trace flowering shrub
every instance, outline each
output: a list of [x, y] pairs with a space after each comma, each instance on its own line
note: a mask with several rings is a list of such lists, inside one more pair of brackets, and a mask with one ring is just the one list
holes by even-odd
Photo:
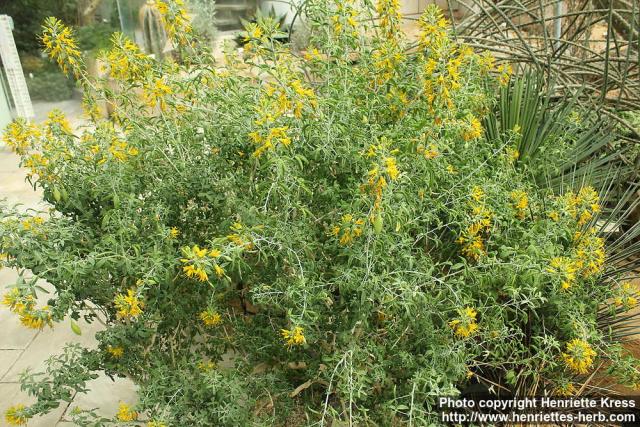
[[[37, 306], [35, 281], [22, 280], [4, 296], [4, 302], [30, 328], [46, 328], [68, 316], [104, 322], [97, 350], [70, 347], [46, 376], [24, 375], [23, 387], [39, 399], [33, 407], [14, 406], [5, 419], [16, 425], [69, 399], [97, 372], [129, 377], [139, 385], [139, 403], [123, 402], [114, 421], [150, 425], [300, 425], [346, 421], [357, 425], [426, 424], [437, 421], [435, 402], [440, 395], [457, 395], [473, 382], [518, 395], [576, 393], [596, 369], [606, 369], [629, 385], [640, 385], [637, 366], [599, 320], [636, 306], [636, 293], [608, 260], [607, 244], [596, 225], [603, 208], [598, 192], [586, 183], [557, 194], [534, 177], [554, 174], [577, 143], [576, 123], [567, 123], [562, 133], [542, 142], [555, 155], [533, 169], [519, 159], [520, 128], [505, 129], [499, 141], [486, 137], [483, 121], [496, 107], [495, 92], [510, 81], [511, 68], [454, 41], [449, 25], [436, 7], [429, 7], [419, 21], [420, 37], [415, 43], [401, 33], [398, 1], [379, 0], [374, 10], [364, 1], [306, 1], [304, 13], [312, 29], [311, 47], [301, 56], [273, 40], [278, 28], [269, 18], [247, 27], [245, 51], [219, 64], [196, 42], [179, 3], [160, 3], [183, 63], [159, 63], [143, 55], [133, 43], [118, 34], [105, 56], [114, 85], [87, 77], [69, 31], [53, 18], [47, 21], [43, 40], [50, 56], [83, 84], [89, 126], [75, 132], [58, 111], [40, 125], [19, 120], [9, 125], [3, 140], [19, 154], [34, 186], [41, 188], [52, 209], [32, 217], [7, 206], [0, 212], [0, 243], [5, 265], [26, 269], [55, 286], [56, 293], [46, 306]], [[94, 105], [105, 98], [115, 106], [111, 121], [100, 119]], [[74, 421], [81, 425], [107, 421], [89, 411], [76, 410]]]

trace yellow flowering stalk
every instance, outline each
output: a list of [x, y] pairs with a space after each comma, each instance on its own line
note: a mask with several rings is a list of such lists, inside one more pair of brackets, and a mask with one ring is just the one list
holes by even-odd
[[151, 63], [149, 59], [140, 49], [135, 43], [120, 33], [115, 33], [111, 38], [112, 48], [100, 58], [108, 65], [108, 71], [111, 77], [122, 82], [137, 81], [143, 79], [144, 75], [151, 69]]
[[568, 369], [577, 374], [587, 374], [592, 367], [593, 360], [597, 355], [588, 342], [577, 338], [567, 343], [566, 348], [566, 352], [562, 354], [563, 359]]
[[135, 319], [143, 313], [144, 302], [140, 300], [136, 293], [133, 289], [129, 289], [126, 294], [117, 294], [114, 300], [114, 304], [117, 311], [118, 318], [123, 319]]
[[603, 272], [606, 256], [604, 246], [604, 239], [597, 236], [595, 228], [591, 228], [583, 232], [577, 231], [574, 236], [575, 259], [581, 270], [580, 275], [585, 278], [589, 278], [597, 275]]
[[25, 154], [34, 148], [39, 143], [39, 139], [42, 135], [42, 133], [38, 126], [22, 118], [18, 118], [8, 125], [5, 131], [2, 135], [2, 142], [6, 144], [11, 150], [17, 154], [21, 155]]
[[558, 277], [562, 289], [565, 290], [569, 289], [576, 281], [576, 273], [579, 269], [579, 265], [573, 259], [565, 257], [555, 257], [550, 260], [548, 269], [546, 271]]
[[180, 234], [180, 232], [178, 228], [176, 227], [172, 227], [169, 231], [169, 237], [172, 239], [176, 239]]
[[54, 17], [50, 17], [45, 20], [44, 29], [41, 40], [44, 47], [44, 51], [51, 59], [55, 60], [65, 74], [71, 73], [78, 78], [83, 71], [84, 66], [81, 57], [81, 53], [76, 42], [73, 37], [73, 34], [70, 28], [64, 25], [61, 21]]
[[119, 421], [128, 422], [134, 421], [139, 417], [136, 411], [132, 410], [130, 406], [123, 402], [120, 402], [118, 412], [116, 417]]
[[439, 48], [449, 35], [447, 34], [449, 25], [442, 13], [441, 9], [434, 4], [429, 4], [419, 19], [418, 24], [420, 30], [419, 41], [423, 48]]
[[284, 338], [285, 343], [288, 347], [297, 346], [301, 346], [305, 344], [306, 340], [304, 335], [304, 331], [302, 327], [296, 326], [291, 330], [285, 329], [281, 329], [281, 333], [283, 340]]
[[26, 425], [29, 418], [27, 414], [25, 405], [21, 404], [17, 404], [10, 407], [6, 410], [5, 415], [5, 421], [11, 426], [15, 426]]
[[466, 307], [458, 310], [459, 317], [449, 322], [449, 326], [453, 329], [455, 335], [461, 338], [466, 338], [474, 334], [478, 330], [477, 317], [477, 312], [474, 308], [470, 307]]

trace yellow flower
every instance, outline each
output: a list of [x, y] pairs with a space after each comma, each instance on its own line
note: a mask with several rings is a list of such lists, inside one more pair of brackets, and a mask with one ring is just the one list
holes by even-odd
[[29, 418], [26, 414], [26, 409], [25, 405], [21, 404], [17, 404], [10, 407], [6, 410], [5, 415], [5, 419], [8, 424], [12, 426], [26, 425]]
[[391, 180], [395, 180], [398, 178], [399, 174], [397, 167], [396, 159], [393, 157], [388, 157], [384, 159], [386, 171], [388, 175]]
[[499, 81], [501, 86], [506, 86], [509, 82], [511, 76], [513, 72], [512, 66], [508, 64], [506, 65], [502, 65], [498, 66], [497, 71], [499, 75]]
[[195, 267], [194, 265], [187, 265], [183, 266], [183, 272], [190, 278], [197, 278], [199, 281], [204, 282], [208, 280], [208, 276], [206, 272], [203, 268], [199, 267]]
[[517, 212], [517, 217], [520, 219], [524, 219], [526, 210], [528, 206], [528, 197], [527, 193], [521, 190], [516, 190], [511, 193], [511, 198], [513, 202], [515, 208]]
[[466, 141], [470, 141], [481, 137], [483, 133], [482, 123], [474, 116], [469, 116], [465, 125], [465, 129], [463, 132], [463, 139]]
[[114, 300], [114, 304], [117, 310], [117, 314], [119, 318], [130, 319], [134, 319], [138, 317], [143, 312], [144, 304], [138, 297], [133, 289], [129, 289], [126, 295], [122, 294], [117, 294]]
[[566, 353], [561, 354], [567, 367], [576, 374], [587, 374], [593, 364], [593, 360], [597, 353], [592, 348], [588, 342], [580, 339], [574, 339], [567, 344]]
[[476, 186], [472, 188], [471, 196], [475, 202], [481, 202], [484, 200], [485, 194], [482, 188], [478, 186]]
[[119, 409], [117, 415], [117, 419], [120, 421], [128, 422], [136, 420], [138, 416], [137, 412], [133, 411], [130, 406], [123, 402], [119, 402]]
[[638, 290], [629, 282], [623, 282], [619, 287], [617, 296], [615, 300], [616, 305], [625, 307], [628, 310], [637, 306], [638, 304]]
[[222, 323], [222, 316], [212, 308], [208, 308], [200, 313], [200, 318], [205, 326], [211, 327], [216, 326]]
[[459, 317], [449, 322], [449, 324], [454, 331], [455, 335], [462, 338], [466, 338], [474, 334], [478, 330], [478, 326], [476, 322], [477, 312], [474, 308], [470, 307], [466, 307], [458, 310]]
[[571, 381], [558, 386], [554, 389], [553, 394], [557, 396], [567, 397], [574, 396], [578, 391]]
[[554, 257], [550, 262], [546, 272], [558, 275], [560, 280], [562, 289], [567, 290], [573, 285], [576, 279], [576, 272], [578, 271], [579, 265], [572, 259], [565, 257]]
[[21, 155], [25, 154], [36, 145], [42, 134], [39, 128], [34, 124], [25, 120], [24, 118], [18, 118], [9, 124], [2, 135], [2, 141], [17, 154]]
[[306, 341], [303, 328], [296, 326], [293, 330], [281, 329], [281, 334], [287, 346], [291, 347], [292, 346], [300, 346], [306, 343]]
[[173, 239], [177, 238], [180, 234], [180, 232], [178, 228], [174, 227], [173, 226], [170, 230], [170, 237]]
[[548, 213], [548, 217], [554, 221], [554, 222], [558, 222], [560, 218], [559, 215], [560, 214], [556, 211], [554, 210]]
[[46, 326], [52, 327], [52, 316], [49, 310], [49, 306], [45, 306], [41, 309], [27, 311], [23, 311], [20, 316], [20, 320], [23, 325], [28, 328], [33, 329], [41, 330]]
[[106, 350], [113, 358], [118, 359], [122, 357], [124, 353], [124, 348], [121, 346], [113, 346], [109, 345]]
[[156, 420], [151, 420], [147, 423], [146, 427], [167, 427], [167, 426], [164, 422]]
[[222, 278], [225, 274], [225, 270], [217, 264], [215, 264], [214, 267], [214, 271], [216, 275], [218, 278]]

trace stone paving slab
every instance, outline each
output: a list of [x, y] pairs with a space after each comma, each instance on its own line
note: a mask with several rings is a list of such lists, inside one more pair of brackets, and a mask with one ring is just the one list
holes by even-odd
[[12, 366], [2, 379], [3, 382], [18, 382], [20, 373], [27, 369], [37, 372], [43, 371], [46, 367], [46, 361], [53, 355], [61, 354], [66, 344], [73, 343], [78, 343], [87, 348], [96, 348], [95, 334], [99, 329], [95, 323], [90, 325], [83, 321], [77, 321], [82, 331], [82, 335], [78, 336], [71, 330], [69, 320], [65, 319], [65, 321], [55, 324], [53, 328], [45, 328], [38, 334], [16, 363]]
[[3, 380], [9, 370], [13, 367], [15, 363], [22, 354], [23, 350], [0, 350], [0, 382]]
[[131, 380], [124, 378], [114, 378], [114, 380], [103, 374], [97, 378], [87, 383], [88, 393], [77, 393], [61, 420], [67, 420], [66, 414], [76, 407], [86, 410], [95, 409], [97, 414], [104, 417], [113, 417], [117, 414], [119, 403], [123, 402], [131, 406], [137, 403], [138, 399], [135, 386]]

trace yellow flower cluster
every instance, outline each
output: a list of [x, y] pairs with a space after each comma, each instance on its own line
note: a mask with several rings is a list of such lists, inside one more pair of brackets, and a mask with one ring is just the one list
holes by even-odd
[[355, 6], [353, 0], [334, 0], [336, 13], [331, 18], [333, 25], [333, 30], [336, 35], [348, 32], [351, 36], [356, 37], [358, 36], [357, 27], [358, 27], [356, 19], [359, 13], [357, 6]]
[[616, 305], [625, 307], [627, 310], [636, 307], [638, 304], [638, 289], [629, 282], [625, 281], [626, 282], [621, 283], [618, 289], [618, 294], [615, 298], [615, 303]]
[[208, 280], [207, 268], [210, 266], [218, 278], [224, 277], [225, 273], [224, 269], [218, 264], [217, 260], [222, 254], [221, 250], [215, 249], [200, 248], [198, 244], [192, 247], [193, 248], [186, 247], [182, 249], [185, 258], [181, 258], [180, 260], [184, 265], [182, 269], [186, 276], [190, 278], [195, 278], [203, 283]]
[[143, 312], [144, 302], [140, 300], [136, 293], [133, 289], [129, 289], [126, 294], [117, 294], [114, 300], [114, 304], [117, 310], [117, 316], [121, 319], [136, 319]]
[[395, 74], [399, 66], [404, 60], [406, 56], [402, 48], [398, 43], [397, 39], [393, 38], [383, 40], [381, 44], [372, 54], [374, 68], [376, 71], [375, 83], [381, 85], [390, 80]]
[[581, 269], [581, 275], [585, 278], [589, 278], [601, 273], [603, 269], [606, 257], [603, 238], [597, 236], [595, 228], [591, 228], [583, 232], [575, 232], [574, 239], [575, 253], [574, 258]]
[[500, 85], [505, 86], [509, 83], [511, 76], [513, 72], [511, 65], [507, 64], [502, 64], [497, 67], [498, 77], [498, 78]]
[[112, 358], [117, 359], [121, 358], [124, 354], [124, 348], [121, 346], [113, 346], [109, 345], [106, 349], [107, 352]]
[[58, 109], [54, 109], [48, 113], [47, 119], [43, 124], [47, 134], [47, 136], [52, 136], [61, 133], [69, 135], [72, 134], [71, 126], [64, 113]]
[[41, 217], [35, 216], [37, 217], [30, 217], [25, 220], [21, 221], [22, 226], [25, 231], [32, 231], [37, 230], [39, 226], [40, 226], [45, 222], [43, 218]]
[[254, 151], [253, 156], [255, 157], [259, 157], [266, 151], [274, 149], [279, 144], [285, 146], [285, 147], [291, 144], [291, 140], [287, 133], [289, 126], [284, 126], [280, 127], [274, 127], [269, 129], [266, 135], [262, 135], [256, 131], [249, 133], [249, 136], [254, 143], [260, 146]]
[[462, 254], [468, 258], [476, 261], [486, 254], [486, 250], [484, 241], [484, 237], [491, 229], [493, 213], [485, 206], [485, 194], [481, 187], [475, 186], [470, 193], [471, 199], [470, 203], [472, 220], [470, 224], [459, 237], [456, 241], [462, 246]]
[[570, 382], [566, 382], [564, 383], [559, 385], [554, 389], [553, 394], [556, 396], [567, 397], [574, 396], [578, 391], [574, 384]]
[[578, 193], [569, 192], [562, 196], [562, 200], [565, 210], [573, 219], [577, 220], [578, 226], [583, 226], [589, 222], [593, 217], [601, 211], [599, 196], [593, 187], [588, 186], [580, 189]]
[[[111, 156], [118, 161], [122, 162], [126, 161], [130, 157], [137, 156], [139, 152], [137, 148], [129, 146], [124, 140], [114, 137], [112, 139], [108, 148], [108, 151]], [[103, 157], [98, 163], [100, 164], [105, 163], [107, 159]]]
[[26, 409], [25, 405], [21, 404], [17, 404], [10, 407], [6, 410], [5, 415], [5, 420], [9, 426], [15, 426], [26, 425], [29, 418], [26, 413]]
[[379, 23], [380, 27], [383, 32], [383, 37], [390, 39], [394, 39], [401, 33], [400, 28], [400, 24], [402, 19], [402, 15], [400, 9], [400, 0], [378, 0], [376, 4], [376, 11], [379, 17], [380, 22]]
[[566, 257], [553, 257], [550, 262], [547, 271], [559, 277], [562, 289], [567, 290], [576, 282], [576, 273], [579, 269], [579, 264], [573, 259]]
[[41, 40], [44, 47], [44, 51], [51, 59], [55, 60], [64, 73], [68, 74], [70, 70], [77, 77], [81, 74], [82, 66], [81, 53], [70, 28], [65, 26], [61, 21], [54, 17], [50, 17], [45, 20], [44, 29]]
[[167, 79], [162, 77], [154, 79], [151, 83], [143, 85], [143, 98], [148, 107], [154, 108], [159, 105], [161, 111], [166, 111], [167, 107], [165, 96], [173, 94], [173, 90], [167, 83]]
[[220, 314], [212, 308], [208, 308], [201, 312], [199, 316], [204, 325], [209, 327], [213, 327], [218, 325], [222, 322], [222, 318]]
[[463, 338], [466, 338], [472, 335], [477, 331], [479, 327], [477, 323], [477, 312], [474, 308], [470, 307], [466, 307], [462, 309], [458, 309], [459, 317], [449, 322], [450, 327], [452, 328], [456, 336]]
[[433, 48], [440, 48], [444, 41], [448, 39], [448, 22], [444, 17], [440, 8], [434, 4], [429, 4], [419, 19], [418, 24], [420, 31], [419, 40], [420, 44], [424, 49]]
[[547, 271], [558, 277], [561, 285], [562, 289], [569, 289], [577, 280], [579, 276], [587, 279], [601, 273], [604, 267], [605, 260], [606, 256], [604, 248], [604, 240], [596, 235], [596, 230], [592, 228], [582, 232], [576, 232], [574, 236], [574, 247], [571, 257], [556, 257], [551, 260]]
[[302, 327], [296, 326], [293, 330], [281, 329], [281, 333], [283, 340], [284, 338], [285, 344], [289, 347], [296, 346], [300, 346], [306, 343], [306, 340], [304, 335], [304, 331]]
[[300, 79], [293, 78], [288, 83], [277, 88], [267, 83], [256, 108], [257, 117], [254, 125], [263, 128], [249, 133], [250, 139], [259, 146], [252, 155], [259, 157], [266, 151], [274, 149], [278, 145], [287, 146], [292, 142], [288, 134], [289, 126], [272, 126], [279, 118], [292, 116], [296, 118], [301, 118], [305, 107], [315, 108], [317, 104], [315, 93], [312, 88], [305, 86]]
[[139, 81], [151, 67], [151, 63], [149, 59], [134, 42], [130, 40], [121, 34], [117, 33], [112, 36], [112, 47], [101, 59], [107, 63], [110, 76], [115, 79], [121, 81]]
[[9, 292], [4, 295], [2, 303], [6, 306], [13, 312], [19, 315], [21, 323], [27, 328], [40, 330], [47, 326], [52, 327], [52, 316], [48, 305], [41, 308], [36, 308], [36, 301], [32, 294], [23, 292], [18, 288], [12, 288]]
[[469, 141], [480, 138], [483, 133], [483, 128], [481, 123], [474, 115], [469, 115], [463, 124], [464, 128], [462, 136], [465, 141]]
[[180, 232], [178, 228], [176, 227], [172, 227], [169, 231], [169, 237], [172, 239], [176, 239], [180, 234]]
[[362, 227], [364, 224], [364, 219], [359, 219], [355, 220], [352, 214], [347, 214], [342, 217], [342, 220], [340, 226], [337, 225], [333, 227], [330, 234], [337, 237], [339, 236], [339, 243], [344, 246], [350, 245], [355, 239], [361, 236], [363, 231]]
[[566, 347], [566, 352], [562, 354], [563, 359], [567, 367], [573, 372], [577, 374], [587, 374], [593, 364], [593, 360], [597, 355], [588, 342], [576, 338], [569, 342]]
[[120, 402], [118, 412], [116, 416], [119, 421], [128, 422], [134, 421], [138, 418], [138, 414], [136, 411], [132, 410], [130, 406], [123, 402]]
[[[242, 223], [236, 221], [230, 228], [232, 233], [226, 236], [229, 241], [242, 248], [248, 250], [252, 250], [254, 247], [254, 245], [248, 231]], [[255, 228], [260, 228], [263, 226], [258, 226]]]
[[18, 118], [9, 124], [2, 135], [2, 141], [18, 155], [24, 155], [37, 144], [38, 141], [42, 134], [38, 126], [22, 118]]
[[511, 192], [510, 196], [513, 203], [513, 207], [515, 208], [517, 218], [523, 220], [525, 217], [526, 210], [528, 206], [529, 202], [528, 200], [528, 196], [526, 192], [522, 190], [516, 190]]
[[184, 45], [188, 43], [187, 35], [192, 32], [189, 15], [184, 7], [184, 0], [156, 0], [155, 5], [162, 17], [163, 23], [169, 37], [177, 41], [179, 44]]
[[420, 145], [417, 148], [417, 152], [420, 154], [424, 155], [425, 158], [429, 160], [433, 159], [439, 156], [440, 154], [438, 147], [434, 143], [430, 143], [428, 146]]
[[362, 185], [360, 189], [363, 193], [367, 191], [374, 197], [374, 209], [380, 209], [382, 200], [383, 192], [389, 181], [394, 181], [398, 179], [400, 174], [395, 156], [400, 151], [396, 149], [388, 150], [389, 141], [384, 138], [378, 145], [370, 145], [365, 156], [376, 159], [368, 173], [367, 183]]

